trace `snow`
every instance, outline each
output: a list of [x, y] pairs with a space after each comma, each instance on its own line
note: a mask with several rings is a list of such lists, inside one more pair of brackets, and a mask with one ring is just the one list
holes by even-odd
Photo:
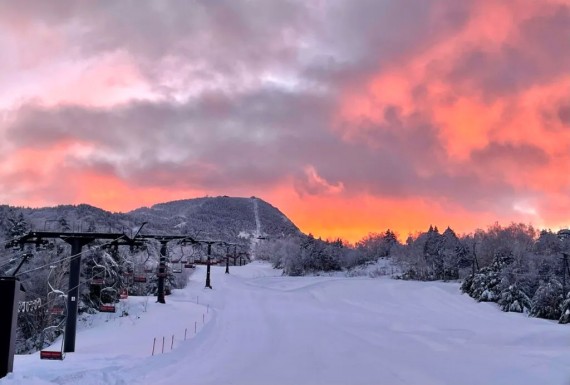
[[[41, 361], [38, 354], [16, 357], [13, 374], [0, 381], [0, 385], [29, 384], [226, 384], [510, 384], [567, 384], [570, 378], [569, 332], [567, 327], [548, 321], [500, 311], [494, 304], [476, 302], [459, 292], [458, 283], [414, 282], [386, 279], [331, 277], [285, 277], [260, 261], [242, 267], [230, 267], [230, 275], [225, 275], [223, 267], [212, 267], [212, 290], [204, 289], [205, 268], [200, 266], [184, 290], [175, 290], [164, 305], [131, 297], [121, 305], [130, 316], [102, 314], [89, 318], [92, 325], [82, 324], [77, 336], [76, 353], [69, 353], [63, 362]], [[157, 336], [158, 354], [151, 356], [152, 342]], [[166, 339], [165, 354], [160, 354], [163, 335]], [[171, 335], [175, 335], [174, 350], [170, 349]], [[182, 340], [187, 327], [189, 340]], [[199, 326], [194, 336], [194, 322]]]
[[364, 264], [358, 265], [350, 269], [346, 272], [346, 276], [353, 277], [357, 277], [357, 276], [374, 278], [382, 276], [394, 276], [401, 273], [401, 271], [399, 267], [393, 263], [391, 258], [381, 257], [375, 261], [371, 261]]
[[252, 261], [256, 259], [257, 246], [259, 242], [259, 238], [262, 234], [261, 223], [259, 213], [259, 207], [257, 198], [252, 198], [254, 215], [255, 219], [256, 227], [252, 234], [251, 243], [251, 251], [250, 253]]

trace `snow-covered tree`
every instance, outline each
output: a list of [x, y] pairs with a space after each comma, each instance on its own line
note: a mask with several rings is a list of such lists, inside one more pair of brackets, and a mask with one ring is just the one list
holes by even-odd
[[21, 236], [25, 234], [29, 231], [30, 227], [27, 221], [26, 221], [22, 212], [18, 212], [20, 213], [11, 216], [7, 218], [7, 235], [6, 233], [8, 239], [12, 239]]
[[562, 312], [562, 303], [564, 298], [562, 294], [562, 284], [556, 279], [553, 278], [548, 281], [542, 282], [534, 295], [532, 299], [532, 306], [530, 311], [530, 315], [538, 318], [555, 319], [560, 319]]
[[520, 312], [518, 313], [526, 312], [530, 310], [532, 306], [531, 300], [525, 292], [521, 289], [517, 283], [514, 283], [501, 291], [497, 302], [503, 311], [508, 312]]

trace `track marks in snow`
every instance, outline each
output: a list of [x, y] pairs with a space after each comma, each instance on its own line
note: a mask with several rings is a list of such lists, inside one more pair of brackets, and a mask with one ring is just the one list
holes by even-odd
[[256, 257], [256, 249], [259, 242], [259, 237], [261, 237], [262, 233], [261, 220], [260, 222], [259, 210], [258, 199], [254, 197], [250, 199], [252, 199], [253, 210], [256, 226], [256, 228], [253, 233], [252, 236], [250, 248], [250, 253], [253, 261]]

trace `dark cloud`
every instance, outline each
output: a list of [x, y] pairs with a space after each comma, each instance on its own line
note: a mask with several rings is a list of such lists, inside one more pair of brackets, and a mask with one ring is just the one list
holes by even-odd
[[[331, 129], [328, 119], [336, 105], [333, 99], [318, 93], [297, 93], [267, 89], [239, 95], [206, 95], [185, 104], [135, 102], [127, 106], [105, 110], [74, 107], [63, 107], [56, 109], [38, 109], [29, 106], [17, 112], [17, 118], [8, 129], [11, 144], [28, 147], [52, 145], [64, 139], [93, 144], [102, 150], [88, 156], [69, 160], [67, 167], [114, 175], [135, 185], [149, 187], [170, 186], [219, 190], [250, 186], [271, 186], [290, 176], [296, 180], [296, 188], [301, 194], [338, 193], [350, 196], [364, 192], [389, 197], [411, 197], [420, 195], [435, 200], [443, 198], [483, 209], [499, 195], [510, 195], [515, 192], [503, 181], [484, 183], [474, 172], [451, 170], [446, 166], [448, 160], [433, 123], [420, 115], [402, 116], [397, 107], [391, 106], [385, 109], [386, 124], [363, 123], [350, 140], [343, 139], [339, 133]], [[526, 162], [534, 158], [543, 161], [538, 149], [492, 146], [484, 151], [474, 154], [474, 161], [491, 163], [502, 157], [519, 157]], [[307, 173], [308, 168], [316, 174]]]
[[497, 171], [503, 174], [505, 165], [510, 165], [506, 171], [510, 171], [514, 168], [522, 167], [523, 168], [532, 168], [547, 165], [550, 159], [549, 155], [541, 148], [528, 144], [524, 144], [502, 143], [492, 142], [484, 148], [480, 150], [476, 150], [471, 153], [471, 159], [480, 167], [488, 169], [490, 173]]
[[564, 105], [558, 108], [558, 116], [562, 124], [566, 126], [570, 127], [570, 104], [568, 105]]
[[316, 59], [305, 67], [304, 73], [308, 78], [317, 80], [329, 85], [334, 84], [344, 87], [365, 84], [369, 79], [385, 68], [393, 68], [404, 63], [412, 57], [425, 51], [442, 39], [459, 32], [465, 25], [469, 18], [474, 3], [470, 1], [444, 1], [438, 0], [416, 1], [412, 0], [390, 1], [365, 0], [356, 2], [348, 1], [335, 3], [326, 9], [318, 36], [321, 52], [314, 55]]

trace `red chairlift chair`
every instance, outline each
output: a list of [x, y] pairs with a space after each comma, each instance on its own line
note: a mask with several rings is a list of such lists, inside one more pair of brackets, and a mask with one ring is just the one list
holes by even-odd
[[[117, 296], [117, 290], [111, 287], [106, 287], [101, 290], [100, 297], [101, 305], [99, 306], [99, 310], [100, 312], [111, 313], [115, 313], [116, 311], [116, 307], [114, 301], [116, 300]], [[112, 303], [103, 303], [103, 297], [104, 293], [108, 293], [106, 295], [110, 296], [111, 298]]]
[[65, 309], [62, 307], [59, 306], [55, 306], [50, 309], [50, 314], [54, 315], [61, 316], [65, 314]]
[[133, 278], [133, 282], [138, 283], [146, 283], [147, 281], [147, 277], [144, 275], [135, 275]]
[[43, 340], [45, 336], [45, 331], [53, 329], [57, 331], [61, 331], [61, 346], [60, 350], [40, 350], [40, 359], [44, 360], [63, 360], [65, 357], [64, 347], [65, 335], [65, 331], [61, 326], [63, 322], [56, 326], [50, 326], [42, 330], [42, 335], [43, 333], [42, 340]]

